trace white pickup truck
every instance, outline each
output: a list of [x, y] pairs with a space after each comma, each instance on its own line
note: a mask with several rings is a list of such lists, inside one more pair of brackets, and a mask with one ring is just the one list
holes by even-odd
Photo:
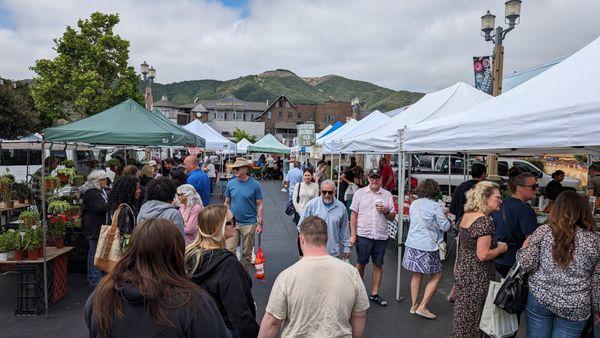
[[[464, 158], [451, 156], [451, 166], [450, 170], [451, 174], [448, 173], [448, 156], [420, 156], [413, 160], [413, 166], [411, 186], [416, 186], [422, 181], [429, 178], [435, 180], [439, 184], [443, 194], [447, 194], [449, 184], [452, 190], [453, 190], [464, 181], [463, 171], [464, 165]], [[526, 160], [517, 158], [508, 158], [500, 157], [498, 160], [498, 173], [503, 181], [508, 181], [508, 169], [515, 166], [523, 172], [529, 172], [539, 177], [538, 183], [542, 190], [552, 180], [551, 176], [547, 174]], [[581, 188], [581, 180], [567, 176], [566, 175], [561, 184], [566, 187], [571, 187], [577, 190]], [[469, 169], [467, 180], [471, 178]]]

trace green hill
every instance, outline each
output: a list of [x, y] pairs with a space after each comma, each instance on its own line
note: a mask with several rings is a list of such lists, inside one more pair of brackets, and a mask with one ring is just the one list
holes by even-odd
[[225, 81], [209, 80], [198, 80], [164, 84], [154, 83], [153, 88], [153, 95], [155, 100], [160, 100], [163, 95], [178, 104], [185, 104], [193, 102], [195, 98], [206, 100], [217, 99], [229, 96], [233, 96], [246, 101], [267, 101], [271, 102], [281, 95], [286, 95], [293, 103], [320, 103], [328, 100], [349, 101], [356, 97], [360, 98], [362, 110], [378, 110], [387, 111], [416, 102], [424, 94], [404, 91], [396, 91], [378, 86], [367, 82], [348, 79], [338, 76], [332, 75], [314, 78], [301, 78], [289, 70], [279, 70], [269, 71], [256, 75], [251, 75]]

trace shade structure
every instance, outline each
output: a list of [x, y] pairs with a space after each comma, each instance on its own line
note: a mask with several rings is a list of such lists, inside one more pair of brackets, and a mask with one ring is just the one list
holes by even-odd
[[445, 116], [452, 116], [488, 100], [492, 98], [490, 95], [486, 94], [463, 82], [458, 82], [450, 87], [428, 94], [390, 120], [385, 126], [374, 129], [366, 130], [362, 135], [355, 135], [353, 139], [345, 141], [340, 147], [340, 151], [344, 153], [397, 153], [399, 149], [398, 134], [398, 130], [403, 128], [407, 125], [415, 124], [423, 121], [439, 119]]
[[326, 136], [332, 133], [343, 126], [344, 124], [344, 123], [340, 121], [336, 121], [333, 125], [331, 125], [329, 129], [326, 132], [325, 130], [321, 132], [319, 136], [316, 138], [321, 138]]
[[248, 151], [248, 147], [253, 144], [251, 142], [245, 138], [244, 138], [237, 143], [237, 152], [240, 153], [247, 153]]
[[205, 139], [205, 149], [210, 150], [217, 151], [221, 151], [234, 152], [236, 148], [236, 144], [232, 142], [220, 134], [207, 124], [203, 123], [199, 120], [195, 120], [182, 127], [186, 130]]
[[290, 154], [290, 147], [287, 146], [278, 141], [273, 135], [267, 134], [262, 138], [258, 141], [252, 145], [248, 146], [247, 151], [250, 152], [267, 153]]
[[389, 122], [391, 118], [377, 110], [367, 115], [365, 118], [342, 129], [326, 142], [323, 145], [323, 154], [337, 154], [341, 153], [341, 147], [344, 143], [351, 142], [358, 135], [362, 134], [367, 130], [380, 129]]
[[344, 124], [332, 131], [326, 135], [322, 136], [318, 139], [316, 140], [316, 144], [323, 146], [326, 143], [334, 139], [339, 135], [343, 134], [345, 129], [349, 128], [354, 124], [358, 122], [354, 119], [350, 119]]
[[95, 144], [126, 145], [167, 146], [181, 146], [188, 145], [204, 147], [204, 139], [184, 130], [166, 119], [162, 118], [147, 110], [132, 99], [128, 99], [123, 102], [111, 108], [81, 120], [64, 125], [45, 129], [44, 138], [48, 141], [83, 142]]
[[499, 96], [456, 115], [408, 126], [403, 133], [403, 151], [460, 151], [498, 153], [598, 153], [600, 149], [599, 127], [600, 121], [600, 37], [593, 42], [563, 61], [530, 80]]
[[322, 137], [321, 136], [326, 134], [332, 127], [332, 125], [330, 124], [321, 131], [315, 134], [316, 138]]

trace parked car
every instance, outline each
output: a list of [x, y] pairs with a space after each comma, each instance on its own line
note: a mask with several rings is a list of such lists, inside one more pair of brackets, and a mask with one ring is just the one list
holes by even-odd
[[[439, 184], [443, 194], [448, 194], [448, 186], [453, 190], [466, 179], [470, 179], [470, 166], [476, 160], [470, 160], [466, 171], [467, 177], [464, 176], [464, 159], [461, 157], [451, 156], [450, 174], [448, 166], [449, 156], [427, 156], [421, 162], [418, 158], [416, 166], [413, 159], [413, 170], [411, 184], [412, 188], [422, 181], [428, 178], [435, 180]], [[529, 172], [540, 178], [538, 182], [541, 194], [548, 183], [552, 180], [551, 176], [547, 174], [526, 160], [518, 158], [512, 158], [500, 157], [498, 160], [498, 174], [505, 183], [508, 179], [508, 169], [515, 166], [523, 172]], [[562, 183], [563, 186], [577, 189], [581, 189], [581, 181], [576, 178], [566, 176]]]

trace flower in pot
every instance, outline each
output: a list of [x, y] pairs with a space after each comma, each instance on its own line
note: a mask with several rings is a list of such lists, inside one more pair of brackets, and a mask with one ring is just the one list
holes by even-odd
[[10, 202], [12, 202], [12, 194], [13, 196], [12, 187], [14, 182], [11, 180], [9, 176], [5, 175], [4, 176], [0, 176], [0, 199], [4, 204], [6, 208], [12, 209], [9, 205]]
[[58, 169], [56, 172], [61, 183], [64, 184], [71, 182], [72, 182], [73, 177], [77, 175], [77, 174], [73, 168], [71, 168], [67, 167], [67, 168]]
[[48, 213], [53, 214], [64, 214], [72, 207], [71, 204], [66, 201], [62, 200], [54, 200], [49, 203], [48, 208]]
[[24, 226], [29, 227], [35, 226], [39, 222], [40, 216], [38, 212], [36, 211], [32, 211], [28, 210], [20, 213], [19, 218], [22, 222]]
[[72, 185], [78, 187], [84, 184], [85, 182], [85, 178], [83, 175], [77, 174], [72, 179]]
[[66, 167], [67, 168], [72, 168], [76, 165], [75, 164], [73, 160], [69, 160], [65, 159], [60, 162], [60, 164]]
[[117, 168], [122, 167], [122, 163], [116, 158], [111, 158], [110, 160], [106, 162], [106, 166], [108, 166], [113, 172], [117, 172]]
[[50, 191], [55, 189], [59, 187], [60, 185], [60, 179], [57, 177], [48, 175], [48, 176], [45, 177], [45, 187], [47, 191]]
[[23, 259], [23, 245], [21, 236], [18, 232], [13, 229], [9, 229], [6, 233], [7, 239], [9, 246], [9, 257], [14, 260], [18, 261]]

